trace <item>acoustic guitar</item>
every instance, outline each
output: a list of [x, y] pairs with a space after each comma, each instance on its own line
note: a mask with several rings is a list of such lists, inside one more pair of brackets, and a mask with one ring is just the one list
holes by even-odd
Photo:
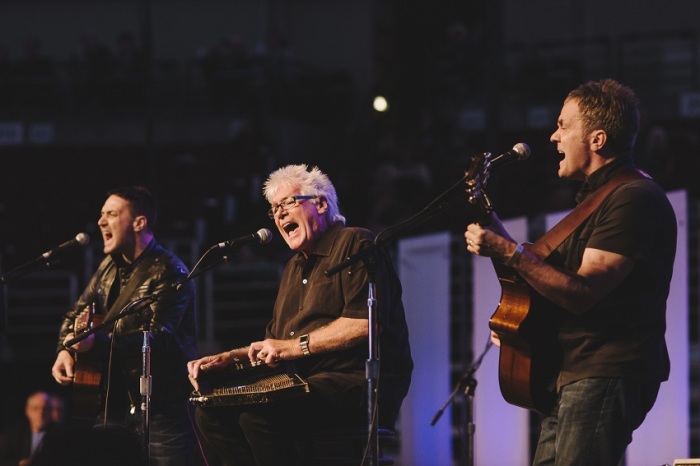
[[[77, 417], [95, 417], [99, 412], [102, 400], [101, 382], [102, 378], [103, 360], [100, 353], [94, 349], [87, 352], [73, 353], [74, 359], [73, 404], [72, 408], [73, 414]], [[103, 322], [103, 316], [95, 313], [95, 307], [92, 303], [84, 309], [76, 318], [74, 324], [74, 335], [78, 336]]]
[[[560, 366], [560, 357], [556, 337], [557, 324], [554, 306], [536, 292], [512, 269], [496, 261], [492, 261], [501, 287], [501, 295], [497, 309], [489, 320], [489, 328], [496, 333], [500, 340], [499, 371], [499, 384], [502, 395], [508, 403], [521, 407], [545, 413], [553, 404], [555, 395], [554, 382]], [[488, 225], [493, 207], [484, 189], [490, 175], [491, 153], [485, 153], [471, 158], [471, 164], [466, 173], [466, 189], [469, 203], [479, 224]]]
[[506, 401], [514, 405], [539, 412], [547, 412], [555, 400], [555, 379], [560, 368], [561, 358], [557, 340], [557, 319], [554, 306], [536, 292], [516, 273], [511, 269], [494, 261], [494, 265], [501, 288], [501, 295], [497, 309], [489, 320], [489, 326], [498, 336], [500, 340], [499, 371], [499, 383], [502, 395]]

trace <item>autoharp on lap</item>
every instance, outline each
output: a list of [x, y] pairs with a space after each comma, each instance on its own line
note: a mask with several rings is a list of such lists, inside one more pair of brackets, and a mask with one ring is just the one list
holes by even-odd
[[290, 371], [291, 367], [281, 364], [275, 367], [271, 367], [261, 362], [253, 364], [249, 362], [238, 362], [233, 366], [216, 372], [201, 374], [199, 378], [200, 391], [193, 391], [190, 397], [190, 402], [199, 406], [235, 406], [261, 404], [290, 397], [301, 396], [309, 392], [308, 383], [297, 374]]

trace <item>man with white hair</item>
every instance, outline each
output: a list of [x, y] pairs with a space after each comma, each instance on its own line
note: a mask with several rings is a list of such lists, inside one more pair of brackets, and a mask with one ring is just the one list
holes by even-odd
[[[319, 432], [327, 433], [339, 428], [367, 425], [367, 388], [365, 366], [368, 356], [368, 287], [370, 280], [367, 268], [361, 260], [338, 273], [327, 276], [324, 272], [371, 245], [375, 236], [367, 229], [345, 226], [345, 219], [340, 213], [335, 189], [327, 176], [316, 167], [301, 164], [282, 167], [271, 174], [264, 185], [264, 195], [272, 206], [268, 213], [290, 249], [298, 253], [286, 263], [271, 320], [266, 329], [265, 338], [247, 346], [189, 362], [188, 367], [193, 386], [198, 390], [200, 375], [231, 366], [244, 359], [273, 366], [280, 364], [293, 365], [297, 373], [309, 383], [309, 394], [261, 405], [210, 408], [198, 407], [196, 414], [198, 426], [215, 451], [226, 464], [290, 465], [305, 464], [306, 458], [296, 450], [299, 443], [310, 440]], [[401, 286], [388, 254], [381, 250], [376, 253], [376, 292], [380, 338], [379, 351], [381, 358], [378, 386], [379, 425], [392, 428], [409, 386], [413, 367], [401, 294]]]

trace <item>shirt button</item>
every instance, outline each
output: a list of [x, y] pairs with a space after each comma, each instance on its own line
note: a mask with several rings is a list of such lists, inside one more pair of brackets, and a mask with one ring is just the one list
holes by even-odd
[[303, 284], [307, 284], [308, 280], [309, 279], [303, 279], [302, 282]]

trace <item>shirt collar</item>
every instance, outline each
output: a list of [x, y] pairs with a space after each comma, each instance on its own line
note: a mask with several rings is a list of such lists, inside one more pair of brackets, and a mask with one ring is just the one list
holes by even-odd
[[624, 156], [616, 158], [609, 163], [598, 169], [587, 177], [584, 181], [576, 195], [575, 199], [577, 204], [581, 202], [593, 192], [612, 178], [616, 174], [624, 168], [630, 168], [635, 167], [631, 156]]

